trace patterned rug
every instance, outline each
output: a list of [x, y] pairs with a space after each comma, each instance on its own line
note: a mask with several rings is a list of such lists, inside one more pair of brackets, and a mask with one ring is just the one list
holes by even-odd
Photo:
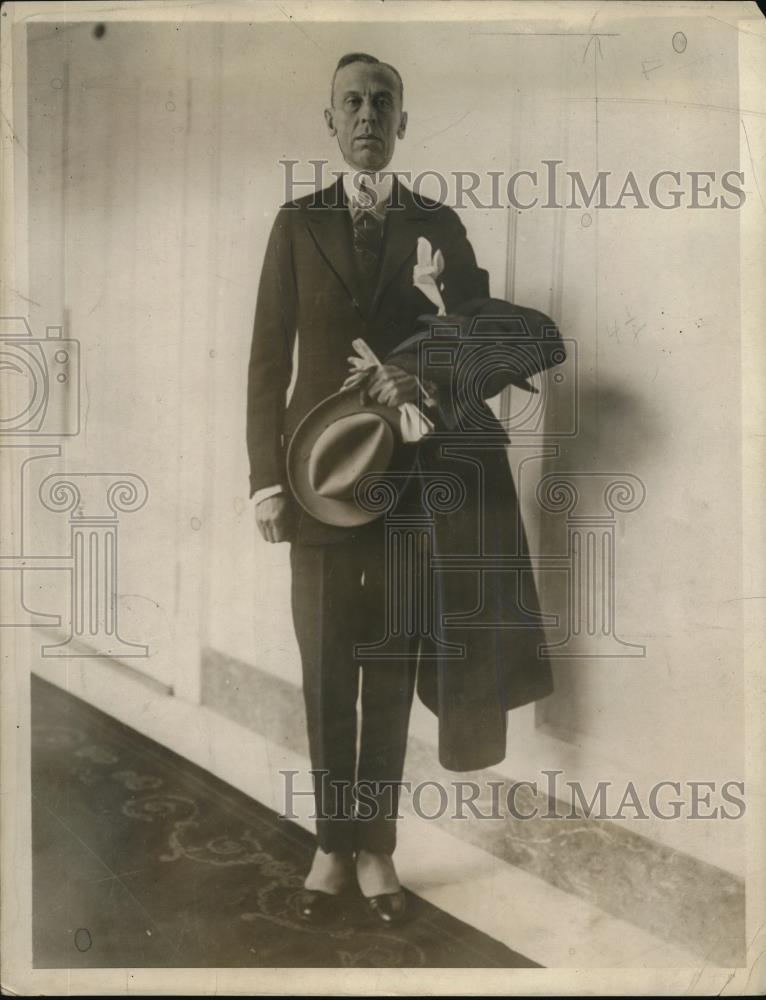
[[312, 835], [194, 765], [46, 682], [32, 678], [33, 893], [34, 966], [39, 968], [180, 967], [538, 967], [534, 963], [409, 892], [409, 921], [391, 932], [371, 921], [359, 897], [345, 916], [322, 928], [307, 927], [297, 917], [295, 901], [315, 848]]

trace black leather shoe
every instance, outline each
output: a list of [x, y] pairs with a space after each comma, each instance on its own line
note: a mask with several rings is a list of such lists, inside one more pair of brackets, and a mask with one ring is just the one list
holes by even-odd
[[297, 899], [297, 908], [300, 919], [308, 923], [319, 923], [328, 922], [339, 916], [340, 908], [340, 896], [317, 890], [304, 889], [299, 892]]
[[367, 904], [369, 909], [384, 925], [391, 926], [401, 923], [406, 913], [406, 898], [402, 889], [397, 892], [377, 895], [372, 897], [367, 897]]

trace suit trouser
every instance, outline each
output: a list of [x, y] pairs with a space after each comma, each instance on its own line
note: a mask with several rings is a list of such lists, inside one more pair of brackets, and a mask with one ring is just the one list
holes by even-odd
[[[383, 639], [385, 616], [385, 590], [382, 525], [378, 522], [356, 533], [352, 541], [316, 546], [293, 544], [291, 550], [293, 620], [302, 661], [304, 697], [314, 786], [317, 839], [323, 851], [351, 852], [361, 849], [391, 854], [395, 848], [398, 784], [402, 779], [409, 719], [416, 678], [416, 659], [365, 664], [355, 656], [354, 646]], [[361, 679], [361, 724], [358, 728], [357, 708]]]

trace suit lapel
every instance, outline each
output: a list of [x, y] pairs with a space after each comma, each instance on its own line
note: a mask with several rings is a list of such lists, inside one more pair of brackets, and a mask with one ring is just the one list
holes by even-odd
[[395, 179], [393, 206], [387, 212], [385, 237], [377, 285], [370, 309], [370, 314], [374, 311], [386, 289], [409, 259], [414, 264], [416, 260], [417, 238], [421, 233], [416, 224], [428, 221], [428, 213], [418, 206], [411, 192]]
[[[319, 251], [346, 291], [360, 315], [365, 316], [362, 291], [355, 267], [353, 244], [350, 232], [350, 217], [341, 178], [335, 184], [322, 192], [319, 206], [306, 208], [308, 228]], [[372, 315], [385, 291], [404, 265], [411, 260], [413, 265], [416, 259], [417, 238], [422, 232], [417, 226], [429, 221], [429, 213], [418, 205], [411, 192], [395, 180], [394, 201], [387, 213], [385, 235], [377, 283], [367, 315]]]
[[353, 245], [350, 233], [349, 211], [340, 177], [336, 184], [321, 193], [321, 202], [319, 207], [310, 207], [306, 209], [308, 227], [314, 242], [327, 263], [343, 286], [358, 311], [362, 314], [361, 293], [355, 267]]

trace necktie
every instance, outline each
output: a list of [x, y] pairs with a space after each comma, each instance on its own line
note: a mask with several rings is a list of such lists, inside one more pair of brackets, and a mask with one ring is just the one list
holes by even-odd
[[358, 271], [363, 284], [366, 298], [371, 296], [376, 278], [383, 239], [384, 209], [377, 204], [375, 194], [362, 183], [358, 196], [352, 204], [353, 242]]

